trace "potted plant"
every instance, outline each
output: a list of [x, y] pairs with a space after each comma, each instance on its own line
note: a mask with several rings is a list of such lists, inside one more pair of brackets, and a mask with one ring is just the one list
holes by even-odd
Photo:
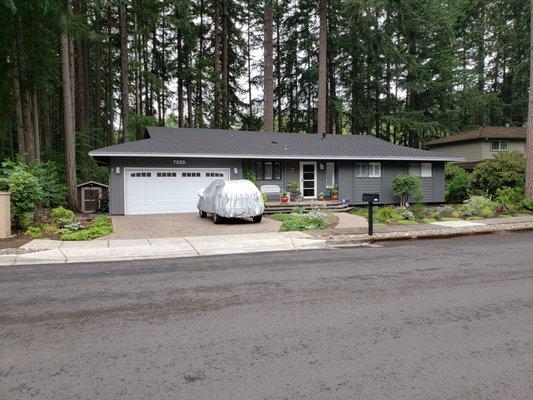
[[280, 197], [281, 203], [285, 204], [288, 203], [289, 200], [288, 193], [287, 191], [282, 191], [281, 194], [281, 199]]
[[329, 189], [330, 200], [333, 201], [338, 202], [339, 200], [339, 186], [336, 184]]

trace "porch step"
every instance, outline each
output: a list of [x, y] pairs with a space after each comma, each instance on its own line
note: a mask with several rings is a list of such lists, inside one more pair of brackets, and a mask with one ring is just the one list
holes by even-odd
[[313, 205], [309, 204], [304, 204], [292, 203], [289, 205], [285, 204], [273, 205], [266, 205], [265, 208], [264, 214], [289, 213], [293, 212], [294, 208], [303, 209], [304, 212], [308, 212], [318, 208], [331, 212], [347, 212], [352, 210], [354, 208], [346, 204], [333, 203], [323, 204], [317, 204]]

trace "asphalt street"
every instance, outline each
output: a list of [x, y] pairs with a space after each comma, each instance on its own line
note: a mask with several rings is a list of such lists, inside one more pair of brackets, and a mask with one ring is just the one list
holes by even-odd
[[533, 232], [476, 236], [450, 239], [384, 243], [379, 246], [116, 263], [0, 267], [0, 399], [440, 399], [533, 399]]

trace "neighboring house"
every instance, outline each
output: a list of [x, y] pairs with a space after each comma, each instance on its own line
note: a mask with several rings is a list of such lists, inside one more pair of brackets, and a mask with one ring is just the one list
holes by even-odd
[[476, 165], [483, 161], [494, 158], [494, 155], [501, 152], [516, 150], [524, 153], [525, 149], [526, 133], [526, 128], [518, 127], [483, 127], [472, 130], [459, 133], [454, 135], [433, 140], [426, 143], [426, 147], [430, 150], [456, 157], [464, 158], [465, 161], [456, 164], [470, 171], [474, 169]]
[[196, 212], [197, 191], [216, 179], [242, 179], [248, 169], [253, 171], [260, 185], [275, 184], [284, 189], [289, 182], [295, 180], [299, 182], [303, 195], [306, 199], [317, 199], [320, 193], [327, 193], [328, 187], [338, 183], [341, 198], [350, 204], [362, 204], [362, 194], [367, 191], [380, 193], [382, 203], [394, 203], [398, 201], [393, 194], [390, 181], [399, 173], [411, 173], [421, 177], [425, 202], [444, 202], [444, 164], [449, 161], [463, 161], [461, 159], [423, 150], [395, 145], [372, 136], [325, 135], [289, 133], [267, 133], [204, 129], [147, 127], [148, 139], [116, 145], [92, 151], [88, 154], [100, 164], [110, 166], [110, 214], [142, 214]]

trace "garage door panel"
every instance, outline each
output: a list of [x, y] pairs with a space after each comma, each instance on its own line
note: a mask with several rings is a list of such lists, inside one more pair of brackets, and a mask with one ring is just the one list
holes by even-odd
[[196, 205], [197, 201], [197, 192], [207, 186], [215, 179], [228, 179], [229, 171], [225, 169], [157, 169], [127, 169], [125, 175], [125, 211], [127, 215], [193, 212], [197, 211]]

